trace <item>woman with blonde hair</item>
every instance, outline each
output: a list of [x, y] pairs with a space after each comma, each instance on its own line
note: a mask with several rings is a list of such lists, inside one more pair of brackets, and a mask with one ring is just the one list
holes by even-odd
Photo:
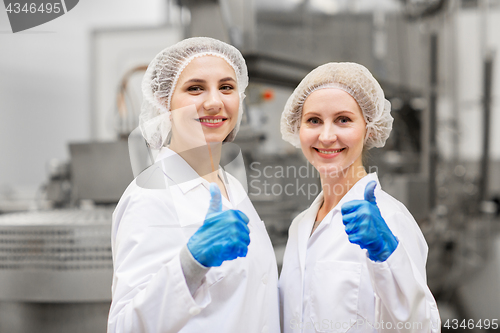
[[285, 333], [298, 332], [440, 332], [440, 320], [436, 303], [427, 285], [425, 268], [428, 246], [416, 222], [404, 205], [382, 190], [376, 173], [367, 174], [363, 166], [363, 153], [370, 148], [383, 146], [391, 131], [393, 119], [390, 114], [390, 105], [377, 81], [364, 66], [353, 63], [328, 63], [315, 69], [305, 77], [289, 98], [282, 114], [281, 129], [284, 140], [301, 149], [305, 157], [319, 172], [323, 190], [307, 210], [298, 215], [291, 224], [279, 283], [282, 318], [282, 327]]

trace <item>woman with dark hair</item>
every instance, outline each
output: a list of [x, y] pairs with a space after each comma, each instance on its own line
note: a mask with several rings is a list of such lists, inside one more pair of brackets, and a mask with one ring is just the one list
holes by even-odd
[[160, 52], [150, 64], [143, 81], [144, 98], [140, 119], [141, 132], [151, 148], [159, 150], [155, 164], [133, 181], [123, 195], [113, 215], [112, 242], [114, 271], [111, 308], [108, 323], [108, 332], [163, 332], [249, 332], [279, 332], [279, 322], [276, 262], [272, 246], [264, 225], [250, 201], [242, 185], [219, 165], [222, 151], [222, 143], [232, 141], [238, 130], [243, 110], [242, 102], [248, 81], [247, 70], [243, 57], [236, 48], [215, 39], [198, 37], [184, 40]]

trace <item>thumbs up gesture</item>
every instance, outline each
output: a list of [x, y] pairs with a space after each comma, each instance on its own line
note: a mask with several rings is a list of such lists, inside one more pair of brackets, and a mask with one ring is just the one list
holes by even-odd
[[248, 224], [249, 220], [247, 216], [242, 212], [238, 210], [230, 210], [222, 211], [222, 205], [220, 189], [214, 182], [210, 186], [211, 199], [209, 209], [206, 215], [204, 223], [188, 241], [187, 246], [194, 258], [201, 264], [206, 267], [211, 267], [220, 266], [224, 261], [236, 259], [238, 257], [245, 257], [247, 253], [250, 241]]
[[377, 184], [374, 180], [366, 185], [364, 196], [364, 200], [354, 200], [343, 204], [341, 210], [346, 232], [351, 243], [357, 244], [362, 248], [368, 250], [368, 255], [371, 260], [381, 262], [385, 261], [394, 251], [398, 245], [398, 241], [389, 228], [382, 217], [375, 198], [374, 191]]

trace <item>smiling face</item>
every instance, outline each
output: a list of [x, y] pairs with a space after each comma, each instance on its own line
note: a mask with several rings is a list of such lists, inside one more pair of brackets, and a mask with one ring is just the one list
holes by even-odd
[[172, 122], [172, 137], [171, 146], [184, 145], [190, 141], [189, 146], [206, 144], [208, 142], [222, 142], [235, 127], [238, 119], [239, 103], [239, 94], [237, 88], [236, 74], [231, 66], [222, 58], [215, 56], [202, 56], [194, 59], [188, 64], [179, 77], [171, 98]]
[[304, 103], [299, 133], [302, 151], [310, 163], [323, 175], [336, 175], [340, 172], [344, 172], [351, 167], [362, 167], [362, 155], [364, 139], [366, 131], [366, 124], [361, 109], [353, 97], [343, 90], [330, 88], [315, 91], [309, 95]]

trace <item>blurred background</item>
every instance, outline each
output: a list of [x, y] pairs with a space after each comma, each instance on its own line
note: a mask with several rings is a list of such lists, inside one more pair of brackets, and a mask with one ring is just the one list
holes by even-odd
[[291, 219], [310, 204], [318, 193], [319, 180], [300, 152], [281, 139], [278, 121], [287, 98], [306, 73], [322, 63], [333, 61], [353, 61], [365, 65], [379, 81], [392, 105], [394, 128], [385, 148], [371, 150], [366, 163], [367, 171], [377, 171], [383, 188], [407, 206], [420, 226], [430, 247], [427, 267], [428, 283], [437, 300], [443, 325], [455, 318], [462, 327], [443, 327], [443, 331], [492, 332], [500, 319], [500, 208], [500, 144], [500, 107], [498, 102], [500, 75], [497, 52], [500, 46], [500, 0], [204, 0], [84, 0], [70, 12], [46, 24], [13, 35], [6, 12], [0, 11], [0, 302], [0, 332], [105, 332], [111, 293], [112, 264], [110, 238], [111, 214], [125, 188], [133, 179], [129, 135], [137, 127], [141, 101], [140, 81], [150, 60], [164, 48], [190, 36], [209, 36], [223, 40], [239, 48], [247, 61], [250, 78], [242, 126], [235, 143], [240, 147], [245, 160], [248, 193], [269, 231], [280, 265]]

